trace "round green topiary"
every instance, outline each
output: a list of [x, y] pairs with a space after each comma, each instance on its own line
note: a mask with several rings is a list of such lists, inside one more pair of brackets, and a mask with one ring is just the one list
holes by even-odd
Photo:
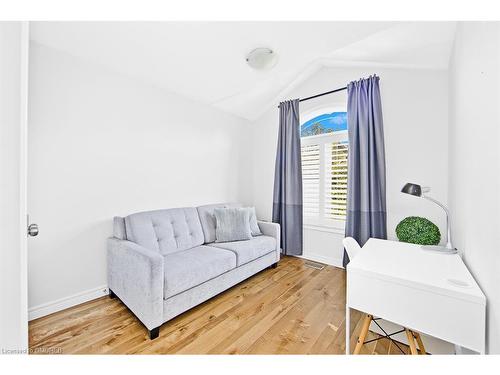
[[420, 217], [407, 217], [398, 224], [396, 228], [396, 234], [399, 240], [403, 242], [425, 245], [436, 245], [440, 243], [441, 235], [438, 227], [428, 219]]

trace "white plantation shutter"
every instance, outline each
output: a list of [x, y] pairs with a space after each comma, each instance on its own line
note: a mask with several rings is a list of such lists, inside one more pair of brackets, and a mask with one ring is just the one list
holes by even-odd
[[305, 224], [328, 226], [343, 226], [346, 216], [347, 180], [347, 164], [348, 150], [347, 131], [329, 133], [315, 136], [303, 137], [301, 143], [303, 194], [304, 220]]
[[303, 145], [301, 149], [302, 163], [303, 194], [304, 217], [318, 217], [320, 210], [319, 204], [320, 198], [320, 145]]
[[325, 193], [324, 216], [326, 219], [341, 220], [345, 220], [346, 214], [347, 190], [347, 166], [348, 144], [346, 140], [342, 142], [335, 142], [324, 144], [325, 160]]

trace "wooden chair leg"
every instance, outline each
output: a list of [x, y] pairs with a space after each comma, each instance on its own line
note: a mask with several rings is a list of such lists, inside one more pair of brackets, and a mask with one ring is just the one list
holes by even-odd
[[373, 317], [369, 314], [368, 313], [365, 317], [363, 324], [357, 343], [353, 354], [358, 355], [364, 343], [366, 337]]
[[425, 355], [426, 353], [426, 351], [423, 342], [419, 333], [417, 332], [413, 332], [417, 342], [419, 349], [419, 354], [421, 355]]
[[411, 354], [414, 355], [418, 355], [418, 353], [415, 342], [413, 334], [409, 329], [405, 328], [405, 330], [410, 348]]

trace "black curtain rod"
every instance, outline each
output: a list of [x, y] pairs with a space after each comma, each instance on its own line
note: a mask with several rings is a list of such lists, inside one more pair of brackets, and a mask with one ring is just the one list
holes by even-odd
[[[347, 85], [346, 87], [344, 87], [326, 92], [322, 93], [312, 96], [301, 99], [298, 101], [301, 102], [306, 101], [312, 99], [326, 95], [333, 93], [342, 91], [347, 89]], [[279, 106], [278, 107], [279, 109]]]

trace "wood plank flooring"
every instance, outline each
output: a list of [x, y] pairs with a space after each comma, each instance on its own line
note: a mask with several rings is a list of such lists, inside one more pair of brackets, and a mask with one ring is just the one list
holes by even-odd
[[[345, 354], [345, 270], [329, 266], [321, 270], [306, 267], [302, 258], [284, 257], [276, 269], [267, 269], [200, 305], [164, 324], [160, 330], [160, 337], [152, 341], [148, 337], [146, 329], [134, 315], [117, 299], [103, 297], [30, 322], [29, 327], [30, 348], [33, 353], [70, 354]], [[386, 338], [366, 345], [361, 354], [400, 354], [399, 350]], [[353, 311], [351, 318], [351, 345], [353, 349], [361, 326], [361, 313]], [[367, 339], [375, 338], [375, 334], [370, 332]], [[407, 346], [399, 345], [407, 352]]]

